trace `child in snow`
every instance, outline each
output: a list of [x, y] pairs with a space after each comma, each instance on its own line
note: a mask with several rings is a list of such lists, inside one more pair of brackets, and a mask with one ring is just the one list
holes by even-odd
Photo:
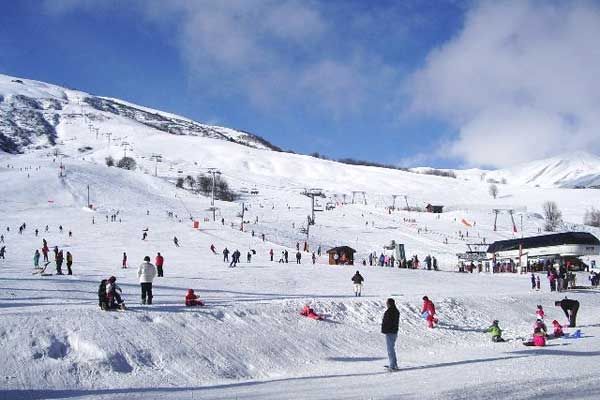
[[204, 302], [200, 300], [199, 299], [197, 295], [196, 296], [193, 289], [188, 289], [187, 293], [185, 297], [185, 305], [189, 307], [192, 306], [204, 306]]
[[504, 342], [505, 340], [501, 337], [502, 333], [502, 330], [500, 329], [498, 324], [499, 324], [498, 320], [494, 320], [491, 325], [487, 330], [487, 332], [491, 334], [492, 338], [492, 342]]
[[317, 314], [312, 308], [307, 305], [306, 304], [300, 313], [300, 315], [317, 320], [321, 320], [324, 318], [323, 317]]
[[545, 314], [543, 309], [542, 305], [537, 305], [536, 316], [536, 318], [543, 321], [544, 319]]
[[119, 308], [123, 310], [125, 309], [125, 305], [121, 297], [122, 290], [116, 283], [116, 277], [112, 276], [107, 280], [106, 288], [106, 292], [108, 301], [108, 309], [114, 309]]
[[543, 320], [538, 318], [535, 323], [534, 326], [534, 330], [537, 329], [538, 329], [542, 332], [544, 336], [547, 336], [547, 328]]
[[539, 328], [535, 328], [534, 333], [532, 339], [528, 341], [523, 343], [526, 346], [531, 346], [542, 347], [546, 345], [546, 340], [544, 332]]
[[438, 320], [436, 316], [435, 306], [433, 302], [427, 297], [429, 296], [425, 296], [421, 299], [423, 299], [423, 304], [421, 314], [424, 315], [427, 322], [429, 328], [434, 328], [434, 323], [437, 324]]
[[553, 337], [557, 338], [560, 337], [564, 336], [564, 334], [562, 326], [557, 320], [553, 320], [552, 322], [553, 326]]

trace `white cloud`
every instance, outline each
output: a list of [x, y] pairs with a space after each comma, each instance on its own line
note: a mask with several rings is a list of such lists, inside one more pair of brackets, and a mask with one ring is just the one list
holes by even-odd
[[600, 142], [596, 140], [600, 129], [600, 48], [596, 42], [600, 35], [600, 7], [587, 2], [568, 3], [527, 1], [482, 2], [467, 14], [463, 29], [456, 37], [430, 53], [423, 68], [414, 73], [409, 86], [413, 112], [443, 119], [457, 128], [458, 136], [446, 149], [449, 156], [460, 157], [469, 165], [509, 166], [515, 163], [578, 149], [600, 151]]

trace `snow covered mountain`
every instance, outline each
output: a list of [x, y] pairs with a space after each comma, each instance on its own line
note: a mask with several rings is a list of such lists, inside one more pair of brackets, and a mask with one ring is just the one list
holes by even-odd
[[56, 144], [59, 125], [68, 125], [74, 119], [84, 115], [88, 121], [105, 121], [113, 119], [128, 120], [152, 129], [174, 135], [184, 135], [205, 137], [229, 141], [258, 149], [281, 150], [257, 135], [222, 127], [203, 124], [179, 116], [151, 109], [116, 99], [95, 96], [84, 92], [68, 89], [42, 82], [0, 75], [0, 150], [10, 153], [20, 153], [29, 147], [40, 147]]
[[600, 157], [582, 151], [563, 154], [550, 158], [530, 162], [510, 168], [493, 171], [487, 173], [485, 178], [500, 181], [505, 180], [512, 184], [542, 187], [587, 188], [596, 188], [600, 187]]

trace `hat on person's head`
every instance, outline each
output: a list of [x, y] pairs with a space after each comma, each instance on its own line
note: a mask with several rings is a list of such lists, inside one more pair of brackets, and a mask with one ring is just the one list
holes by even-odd
[[108, 282], [112, 283], [116, 281], [116, 277], [112, 276], [108, 279]]
[[422, 300], [427, 301], [428, 299], [429, 301], [428, 296], [423, 296]]
[[150, 257], [149, 256], [145, 256], [144, 259], [144, 261], [150, 262]]

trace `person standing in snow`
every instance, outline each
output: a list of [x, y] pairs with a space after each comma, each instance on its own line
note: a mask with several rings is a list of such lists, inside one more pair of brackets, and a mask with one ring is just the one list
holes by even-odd
[[314, 251], [312, 254], [312, 263], [313, 265], [316, 264], [316, 256]]
[[297, 264], [301, 264], [301, 258], [302, 256], [300, 251], [297, 251], [296, 256], [296, 260]]
[[395, 341], [396, 343], [399, 324], [399, 312], [396, 307], [394, 299], [388, 298], [386, 303], [387, 307], [383, 317], [381, 331], [386, 336], [386, 344], [389, 362], [388, 368], [391, 370], [398, 370], [397, 360], [395, 350]]
[[271, 248], [269, 252], [270, 257], [270, 261], [273, 262], [274, 252], [272, 248]]
[[173, 241], [176, 247], [180, 247], [178, 239], [176, 236], [174, 236]]
[[216, 249], [214, 245], [215, 244], [211, 244], [210, 249], [212, 253], [213, 251], [213, 254], [216, 254]]
[[530, 281], [531, 279], [531, 288], [533, 291], [536, 287], [536, 281], [535, 276], [532, 272], [531, 276]]
[[144, 261], [138, 268], [137, 273], [141, 288], [141, 300], [142, 304], [146, 304], [151, 305], [153, 297], [152, 288], [152, 283], [157, 274], [157, 270], [155, 266], [150, 263], [150, 257], [145, 255]]
[[34, 268], [37, 269], [39, 268], [39, 264], [40, 254], [39, 250], [36, 249], [33, 258]]
[[225, 249], [223, 251], [223, 262], [229, 262], [229, 251], [227, 247], [225, 247]]
[[1, 248], [0, 246], [0, 257], [1, 259], [5, 259], [6, 246], [2, 246]]
[[249, 250], [247, 253], [247, 262], [250, 263], [251, 263], [252, 254]]
[[288, 263], [288, 259], [289, 255], [287, 248], [285, 251], [284, 249], [284, 257], [285, 263]]
[[539, 291], [540, 289], [540, 278], [538, 274], [536, 277], [536, 290]]
[[122, 268], [125, 269], [127, 268], [127, 256], [126, 252], [123, 252], [122, 264]]
[[156, 257], [155, 259], [155, 263], [158, 276], [159, 277], [163, 277], [163, 273], [164, 257], [158, 252]]
[[61, 249], [59, 252], [57, 246], [56, 248], [55, 255], [55, 259], [56, 265], [57, 275], [63, 275], [62, 270], [62, 264], [64, 260], [63, 252]]
[[362, 285], [364, 281], [364, 277], [360, 274], [358, 270], [356, 272], [351, 279], [353, 283], [354, 287], [355, 297], [361, 297]]
[[426, 296], [424, 296], [423, 299], [423, 304], [421, 312], [421, 314], [426, 314], [425, 318], [428, 324], [428, 328], [433, 328], [435, 323], [438, 321], [435, 315], [436, 314], [435, 307], [434, 303]]
[[67, 250], [66, 259], [66, 263], [68, 274], [68, 275], [72, 275], [72, 269], [71, 269], [73, 262], [72, 254], [68, 251]]

